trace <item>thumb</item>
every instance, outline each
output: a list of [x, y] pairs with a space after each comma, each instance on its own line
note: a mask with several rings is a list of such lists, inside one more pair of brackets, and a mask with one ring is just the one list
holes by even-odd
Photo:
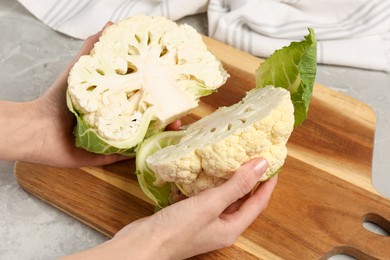
[[222, 198], [222, 202], [218, 204], [222, 207], [221, 210], [222, 211], [230, 205], [247, 194], [250, 193], [259, 180], [266, 170], [268, 166], [267, 160], [261, 158], [257, 158], [250, 161], [244, 164], [239, 168], [236, 171], [232, 177], [226, 182], [218, 187], [218, 191], [220, 192], [219, 197]]
[[98, 41], [102, 34], [105, 29], [113, 24], [112, 22], [107, 22], [105, 26], [98, 32], [95, 34], [88, 37], [84, 42], [79, 51], [74, 58], [70, 64], [69, 63], [64, 74], [67, 75], [68, 75], [71, 69], [75, 63], [79, 60], [81, 56], [89, 54], [92, 49], [93, 48], [95, 43]]

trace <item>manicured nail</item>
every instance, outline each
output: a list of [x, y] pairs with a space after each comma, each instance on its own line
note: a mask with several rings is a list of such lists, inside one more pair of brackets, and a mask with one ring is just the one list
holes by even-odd
[[256, 174], [260, 177], [263, 175], [268, 166], [268, 164], [266, 160], [261, 158], [257, 159], [253, 162], [253, 168]]

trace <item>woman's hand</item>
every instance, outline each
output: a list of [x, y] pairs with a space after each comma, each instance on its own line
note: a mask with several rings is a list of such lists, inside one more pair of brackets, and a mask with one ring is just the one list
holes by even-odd
[[0, 101], [0, 159], [13, 161], [18, 160], [64, 167], [74, 167], [90, 165], [108, 164], [123, 159], [123, 156], [115, 155], [106, 156], [89, 153], [74, 146], [75, 141], [72, 133], [75, 122], [75, 118], [71, 112], [67, 109], [66, 100], [67, 77], [71, 68], [81, 55], [88, 54], [102, 33], [100, 32], [91, 37], [86, 41], [74, 60], [46, 92], [42, 97], [30, 102], [22, 102]]
[[[31, 102], [18, 102], [0, 101], [0, 125], [2, 126], [0, 130], [0, 159], [5, 160], [15, 160], [26, 161], [60, 167], [72, 167], [91, 166], [109, 164], [121, 160], [129, 159], [127, 157], [115, 154], [113, 155], [103, 155], [88, 152], [75, 146], [75, 139], [73, 135], [73, 129], [75, 125], [76, 117], [67, 109], [66, 98], [67, 80], [69, 72], [74, 64], [82, 55], [89, 54], [94, 45], [101, 35], [103, 30], [88, 38], [73, 61], [69, 64], [65, 70], [45, 93], [39, 98]], [[180, 128], [180, 121], [177, 121], [168, 126], [171, 131]], [[109, 22], [106, 26], [110, 26]]]
[[68, 167], [74, 167], [100, 165], [108, 164], [129, 158], [119, 155], [103, 155], [91, 153], [79, 148], [75, 147], [75, 140], [73, 134], [73, 129], [75, 125], [75, 117], [68, 109], [66, 103], [66, 99], [67, 77], [73, 65], [81, 56], [89, 53], [101, 35], [101, 31], [86, 40], [79, 52], [74, 59], [46, 92], [38, 99], [32, 102], [33, 109], [37, 112], [37, 121], [42, 125], [40, 133], [35, 139], [35, 148], [32, 154], [26, 156], [26, 160], [55, 166]]
[[83, 259], [157, 259], [182, 259], [232, 245], [238, 237], [257, 217], [266, 207], [277, 182], [277, 176], [261, 184], [254, 193], [250, 194], [259, 179], [267, 168], [267, 161], [259, 159], [255, 159], [245, 164], [238, 169], [230, 180], [219, 186], [202, 192], [195, 196], [185, 199], [159, 211], [152, 216], [141, 219], [130, 224], [117, 233], [113, 239], [93, 249], [71, 256]]

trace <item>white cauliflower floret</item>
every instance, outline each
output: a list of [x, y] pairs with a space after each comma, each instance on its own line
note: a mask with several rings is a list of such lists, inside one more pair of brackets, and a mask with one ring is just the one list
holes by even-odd
[[156, 183], [173, 182], [178, 182], [186, 184], [191, 183], [196, 180], [200, 171], [202, 171], [201, 157], [197, 156], [198, 155], [194, 151], [186, 156], [181, 157], [176, 160], [171, 162], [169, 165], [165, 164], [160, 166], [158, 171], [162, 174], [156, 176], [157, 178]]
[[[269, 167], [259, 182], [268, 179], [281, 168], [287, 155], [286, 144], [294, 126], [294, 108], [290, 98], [290, 94], [286, 89], [269, 86], [262, 89], [255, 89], [249, 92], [242, 101], [232, 106], [222, 108], [192, 124], [184, 131], [183, 136], [178, 144], [169, 146], [157, 151], [146, 159], [147, 164], [154, 173], [159, 181], [175, 182], [184, 194], [191, 196], [201, 191], [218, 185], [230, 178], [234, 171], [242, 164], [255, 157], [263, 157], [268, 161]], [[194, 165], [197, 167], [187, 167]]]
[[[194, 29], [188, 25], [179, 25], [163, 17], [152, 17], [140, 15], [123, 20], [106, 28], [89, 55], [82, 56], [72, 69], [68, 79], [68, 104], [70, 108], [89, 128], [78, 134], [83, 135], [92, 140], [86, 133], [93, 133], [106, 142], [119, 148], [130, 148], [128, 140], [137, 136], [137, 140], [143, 140], [138, 135], [140, 129], [147, 130], [141, 126], [155, 120], [153, 127], [161, 128], [181, 117], [197, 106], [200, 97], [210, 94], [226, 82], [228, 75], [217, 58], [207, 50], [200, 34]], [[143, 117], [148, 110], [152, 115], [146, 121]]]
[[197, 178], [195, 183], [193, 182], [188, 184], [178, 183], [177, 184], [180, 190], [183, 191], [189, 196], [196, 194], [202, 191], [219, 185], [225, 182], [226, 181], [225, 179], [212, 176], [208, 175], [203, 172], [200, 172]]

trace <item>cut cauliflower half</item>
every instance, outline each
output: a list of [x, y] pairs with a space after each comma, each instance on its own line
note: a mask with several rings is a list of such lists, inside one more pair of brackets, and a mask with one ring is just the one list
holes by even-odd
[[[168, 132], [154, 136], [148, 141], [149, 147], [141, 145], [137, 160], [140, 168], [144, 159], [148, 169], [154, 176], [154, 185], [158, 186], [168, 183], [175, 183], [185, 195], [192, 196], [203, 190], [219, 185], [229, 179], [238, 167], [253, 158], [258, 157], [265, 158], [268, 162], [269, 166], [263, 177], [258, 181], [264, 181], [277, 173], [284, 163], [287, 153], [286, 144], [294, 127], [294, 108], [290, 96], [290, 92], [282, 88], [276, 88], [271, 85], [264, 88], [251, 90], [240, 102], [228, 107], [222, 107], [205, 117], [188, 126], [188, 128], [179, 132]], [[157, 143], [166, 142], [166, 137], [177, 141], [170, 140], [170, 145], [157, 149], [151, 153], [147, 152], [153, 142]]]
[[263, 181], [278, 173], [285, 161], [287, 154], [286, 144], [294, 128], [302, 124], [307, 119], [316, 73], [316, 53], [317, 46], [314, 31], [309, 27], [309, 33], [302, 42], [293, 42], [288, 46], [278, 50], [260, 64], [255, 73], [256, 88], [251, 90], [241, 101], [228, 107], [224, 107], [190, 125], [185, 130], [160, 133], [145, 140], [137, 150], [136, 167], [137, 178], [142, 189], [149, 198], [153, 200], [158, 207], [165, 207], [172, 202], [171, 195], [179, 188], [186, 196], [191, 196], [209, 188], [217, 186], [226, 181], [240, 165], [255, 157], [262, 157], [267, 160], [269, 166], [265, 173], [259, 181]]
[[198, 105], [198, 101], [201, 96], [209, 95], [219, 87], [224, 84], [228, 76], [221, 63], [215, 56], [208, 51], [199, 33], [187, 24], [179, 25], [163, 17], [153, 17], [140, 15], [131, 17], [112, 25], [105, 29], [89, 55], [82, 56], [71, 70], [68, 79], [67, 99], [69, 108], [77, 116], [78, 122], [75, 131], [76, 145], [93, 152], [102, 153], [126, 152], [131, 151], [142, 141], [150, 128], [161, 129], [175, 120], [185, 115]]

